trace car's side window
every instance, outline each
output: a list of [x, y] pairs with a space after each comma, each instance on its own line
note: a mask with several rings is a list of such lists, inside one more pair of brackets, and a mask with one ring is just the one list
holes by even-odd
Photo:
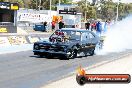
[[80, 34], [81, 36], [80, 32], [71, 32], [71, 39], [80, 39]]
[[81, 39], [83, 43], [87, 43], [89, 40], [89, 36], [87, 32], [83, 32], [82, 35]]
[[92, 39], [96, 37], [91, 33], [89, 33], [89, 38]]

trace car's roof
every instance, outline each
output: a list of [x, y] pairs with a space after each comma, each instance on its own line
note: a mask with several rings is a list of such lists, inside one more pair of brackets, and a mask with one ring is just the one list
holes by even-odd
[[63, 30], [61, 31], [72, 31], [85, 32], [92, 32], [90, 31], [85, 29], [73, 28], [61, 28], [63, 29], [58, 29], [59, 31]]

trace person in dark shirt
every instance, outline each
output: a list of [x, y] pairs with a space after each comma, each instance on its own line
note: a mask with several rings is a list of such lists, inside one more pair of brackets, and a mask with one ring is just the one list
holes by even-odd
[[88, 23], [85, 23], [85, 26], [86, 30], [89, 30], [90, 24], [90, 22], [86, 22]]
[[55, 28], [55, 23], [56, 22], [52, 21], [52, 32]]
[[64, 28], [64, 24], [61, 20], [59, 23], [59, 29], [60, 29]]
[[47, 22], [45, 20], [44, 25], [44, 30], [46, 31]]
[[96, 29], [97, 35], [99, 35], [100, 38], [102, 30], [102, 25], [100, 21], [98, 21], [96, 25]]

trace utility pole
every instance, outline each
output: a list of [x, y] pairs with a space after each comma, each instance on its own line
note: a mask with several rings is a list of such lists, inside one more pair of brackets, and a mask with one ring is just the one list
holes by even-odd
[[39, 10], [40, 12], [41, 4], [41, 0], [39, 0]]
[[58, 16], [59, 15], [60, 5], [61, 1], [59, 0], [58, 12]]
[[116, 18], [116, 23], [118, 21], [119, 13], [119, 4], [120, 0], [118, 0], [117, 5], [117, 9], [116, 13], [117, 11]]
[[51, 26], [52, 19], [51, 14], [51, 6], [52, 0], [50, 0], [50, 18], [49, 16], [50, 20], [49, 18], [50, 22], [49, 25], [50, 31], [52, 27]]
[[39, 1], [35, 0], [36, 2], [36, 11], [38, 8], [38, 2]]
[[[87, 19], [86, 20], [87, 12], [86, 10], [85, 13], [85, 23]], [[85, 5], [87, 9], [87, 0], [85, 0]]]
[[[60, 6], [61, 0], [59, 0], [59, 6], [57, 8], [58, 13], [57, 11], [58, 15], [59, 16], [60, 16], [59, 11], [60, 10]], [[59, 18], [59, 22], [60, 21], [60, 17]]]

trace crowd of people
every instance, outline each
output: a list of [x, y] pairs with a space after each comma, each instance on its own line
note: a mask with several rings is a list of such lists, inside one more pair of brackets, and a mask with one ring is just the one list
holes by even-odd
[[[102, 33], [106, 33], [108, 29], [109, 24], [110, 26], [110, 21], [104, 21], [106, 22], [98, 21], [87, 21], [85, 24], [86, 31], [87, 30], [96, 32], [97, 35], [101, 36]], [[65, 27], [65, 25], [63, 21], [61, 21], [57, 23], [54, 21], [51, 22], [52, 31], [56, 30], [57, 29], [61, 29]], [[42, 23], [44, 24], [44, 29], [48, 28], [47, 27], [47, 22]]]
[[[51, 27], [52, 31], [56, 30], [56, 26], [58, 30], [58, 27], [60, 29], [64, 28], [64, 23], [65, 22], [61, 21], [58, 23], [57, 23], [54, 21], [51, 22]], [[48, 24], [45, 20], [45, 22], [43, 22], [44, 30], [47, 30], [48, 28], [47, 29], [48, 25]]]
[[85, 23], [85, 26], [86, 30], [95, 31], [97, 35], [101, 36], [102, 33], [106, 33], [106, 32], [108, 29], [108, 27], [110, 23], [110, 21], [100, 22], [102, 21], [95, 21], [91, 22], [89, 21]]

